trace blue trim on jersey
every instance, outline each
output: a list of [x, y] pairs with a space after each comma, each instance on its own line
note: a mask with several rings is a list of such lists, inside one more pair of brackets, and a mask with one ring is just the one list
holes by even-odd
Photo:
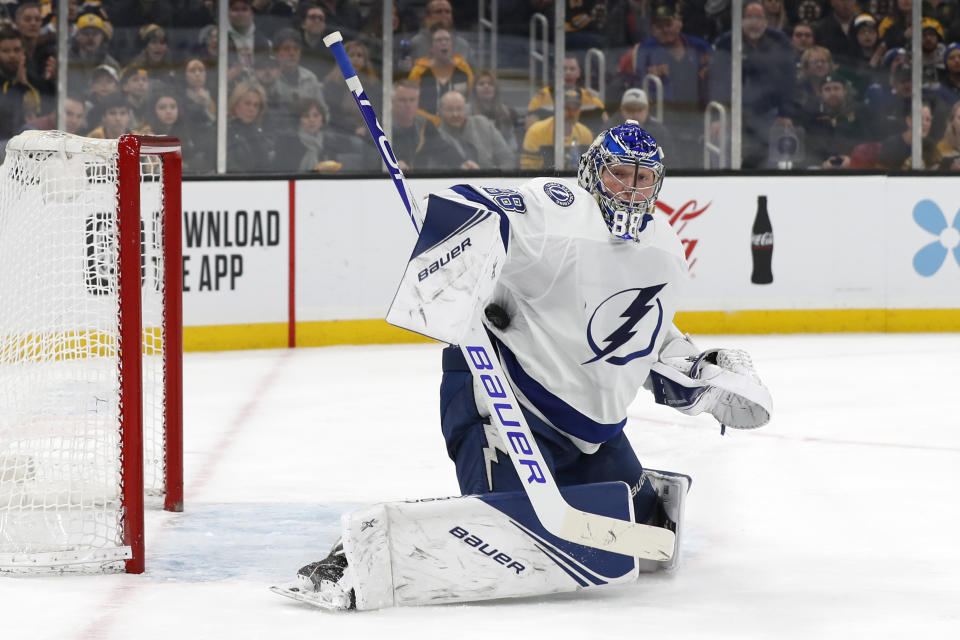
[[616, 423], [600, 423], [586, 416], [546, 389], [536, 380], [525, 372], [510, 349], [494, 335], [490, 335], [511, 378], [526, 397], [547, 419], [550, 423], [563, 432], [590, 443], [602, 443], [612, 438], [622, 431], [626, 423], [626, 418]]
[[451, 187], [450, 189], [468, 200], [479, 204], [492, 211], [500, 213], [500, 230], [501, 238], [505, 251], [509, 248], [509, 220], [505, 210], [503, 208], [468, 184], [462, 184]]

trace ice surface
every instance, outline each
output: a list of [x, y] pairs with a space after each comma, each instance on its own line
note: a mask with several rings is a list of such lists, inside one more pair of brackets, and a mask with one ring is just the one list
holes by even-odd
[[331, 614], [270, 594], [268, 585], [290, 580], [299, 566], [323, 556], [336, 536], [338, 514], [362, 503], [457, 493], [455, 476], [438, 429], [439, 346], [419, 345], [187, 354], [185, 361], [186, 512], [179, 514], [148, 511], [147, 574], [82, 577], [0, 578], [0, 631], [5, 639], [120, 638], [150, 639], [239, 638], [523, 638], [960, 638], [960, 415], [960, 335], [704, 336], [699, 344], [747, 348], [774, 397], [774, 421], [762, 430], [721, 433], [709, 417], [692, 418], [658, 406], [643, 391], [632, 407], [627, 432], [645, 465], [691, 474], [683, 566], [674, 573], [645, 576], [635, 585], [556, 596], [465, 605]]

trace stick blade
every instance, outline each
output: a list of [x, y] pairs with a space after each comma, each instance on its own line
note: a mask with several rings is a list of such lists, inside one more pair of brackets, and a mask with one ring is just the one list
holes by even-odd
[[553, 532], [559, 537], [574, 543], [648, 560], [667, 561], [671, 559], [674, 553], [676, 537], [674, 532], [664, 528], [646, 525], [570, 509], [559, 532]]

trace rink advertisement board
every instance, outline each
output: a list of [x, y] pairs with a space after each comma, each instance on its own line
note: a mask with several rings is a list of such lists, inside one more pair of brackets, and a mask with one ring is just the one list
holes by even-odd
[[[682, 242], [691, 269], [679, 322], [693, 332], [739, 332], [960, 330], [960, 197], [955, 178], [890, 178], [883, 176], [721, 176], [667, 178], [657, 205], [657, 223], [672, 225]], [[284, 323], [295, 323], [297, 345], [410, 340], [412, 334], [389, 328], [383, 321], [416, 236], [390, 181], [385, 178], [287, 181], [186, 182], [184, 186], [185, 325], [255, 325], [272, 336], [260, 346], [283, 346]], [[420, 198], [463, 180], [452, 179], [410, 180], [412, 191]], [[478, 179], [476, 183], [516, 187], [523, 178]], [[295, 234], [290, 236], [290, 206], [294, 208]], [[758, 215], [763, 200], [767, 216]], [[575, 185], [573, 177], [560, 180]]]
[[187, 348], [216, 348], [216, 344], [249, 344], [251, 340], [258, 346], [287, 346], [289, 262], [289, 213], [288, 180], [239, 182], [200, 181], [183, 183], [183, 290], [185, 341]]

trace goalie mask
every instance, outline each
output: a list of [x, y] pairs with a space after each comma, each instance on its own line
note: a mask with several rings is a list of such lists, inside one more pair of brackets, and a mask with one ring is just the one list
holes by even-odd
[[578, 184], [591, 193], [601, 207], [603, 218], [611, 233], [619, 239], [640, 241], [642, 237], [653, 235], [643, 233], [652, 227], [654, 208], [664, 174], [663, 151], [654, 138], [633, 120], [627, 120], [624, 124], [609, 129], [599, 135], [580, 159], [578, 174]]

